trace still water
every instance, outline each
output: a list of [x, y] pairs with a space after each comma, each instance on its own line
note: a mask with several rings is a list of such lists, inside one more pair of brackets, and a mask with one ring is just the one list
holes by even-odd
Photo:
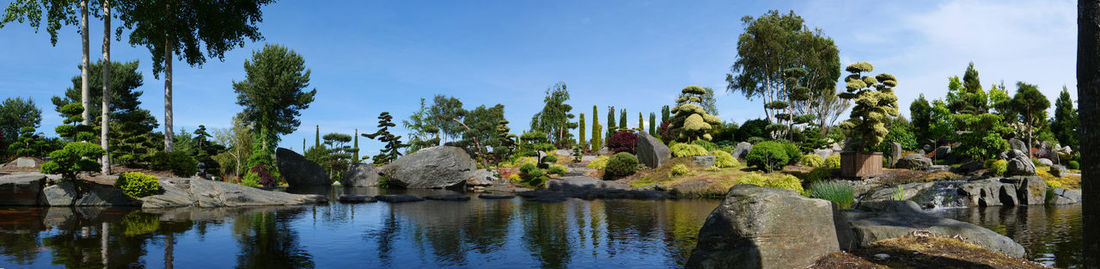
[[[373, 203], [271, 208], [136, 210], [132, 209], [0, 207], [0, 268], [166, 268], [551, 268], [681, 268], [695, 246], [697, 231], [720, 200], [676, 200], [658, 201], [570, 199], [559, 203], [526, 202], [521, 198], [506, 200], [485, 200], [474, 198], [467, 202], [428, 201], [402, 204]], [[1052, 266], [1073, 268], [1081, 266], [1081, 206], [1062, 207], [1032, 207], [941, 210], [935, 214], [982, 225], [1010, 237], [1026, 247], [1032, 259]], [[342, 193], [369, 195], [379, 194], [377, 189], [336, 189], [327, 192], [334, 198]], [[437, 193], [420, 191], [409, 194], [422, 195]]]
[[[484, 200], [476, 198], [466, 202], [429, 201], [398, 204], [377, 203], [328, 205], [286, 208], [140, 210], [80, 208], [7, 208], [0, 210], [0, 268], [101, 268], [105, 267], [192, 268], [483, 268], [659, 268], [682, 267], [695, 245], [695, 237], [705, 218], [720, 201], [714, 200], [645, 201], [625, 200], [569, 200], [557, 203], [526, 202], [519, 197], [509, 200]], [[356, 194], [375, 194], [377, 190], [348, 190]], [[333, 195], [345, 190], [335, 189]]]
[[1082, 222], [1082, 208], [1080, 204], [1063, 206], [1000, 207], [948, 209], [934, 212], [934, 214], [966, 222], [977, 224], [1009, 237], [1026, 248], [1031, 260], [1053, 267], [1064, 268], [1079, 268], [1083, 265], [1082, 238], [1083, 229]]

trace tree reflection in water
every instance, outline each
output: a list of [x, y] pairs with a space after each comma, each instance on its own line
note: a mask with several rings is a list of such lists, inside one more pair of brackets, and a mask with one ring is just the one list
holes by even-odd
[[298, 209], [263, 212], [239, 215], [234, 218], [233, 227], [234, 234], [240, 247], [240, 252], [237, 256], [237, 268], [314, 268], [313, 257], [299, 245], [297, 232], [292, 229], [290, 220], [301, 213], [303, 209]]

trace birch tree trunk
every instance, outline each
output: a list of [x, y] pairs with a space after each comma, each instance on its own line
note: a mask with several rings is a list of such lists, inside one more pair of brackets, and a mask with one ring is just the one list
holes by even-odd
[[101, 173], [105, 175], [109, 175], [111, 171], [109, 143], [108, 137], [109, 133], [109, 127], [108, 123], [109, 119], [110, 103], [111, 96], [110, 87], [110, 68], [111, 64], [110, 53], [111, 26], [110, 0], [103, 0], [102, 5], [104, 17], [104, 32], [102, 54], [103, 58], [102, 73], [102, 105], [101, 109], [102, 113], [101, 118], [101, 145], [105, 152], [101, 160]]
[[167, 34], [165, 35], [165, 59], [164, 71], [165, 75], [164, 96], [165, 100], [164, 104], [165, 116], [164, 121], [165, 151], [172, 152], [174, 148], [173, 118], [172, 107], [172, 52], [173, 54], [172, 44]]
[[81, 0], [80, 4], [81, 12], [81, 28], [82, 50], [81, 81], [81, 104], [83, 107], [82, 118], [82, 125], [91, 125], [91, 113], [89, 109], [91, 105], [89, 82], [89, 71], [90, 61], [88, 23], [88, 0]]

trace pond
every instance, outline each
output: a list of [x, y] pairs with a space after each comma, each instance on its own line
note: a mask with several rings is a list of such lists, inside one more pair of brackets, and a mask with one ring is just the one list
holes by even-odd
[[[7, 208], [0, 212], [0, 268], [102, 268], [104, 263], [109, 267], [246, 268], [469, 268], [589, 268], [599, 266], [642, 268], [682, 267], [695, 245], [697, 232], [718, 200], [674, 200], [658, 201], [570, 199], [559, 203], [526, 202], [519, 197], [508, 200], [486, 200], [475, 198], [467, 202], [428, 201], [398, 204], [383, 203], [345, 204], [284, 208], [138, 210], [81, 208]], [[349, 190], [352, 194], [376, 194], [377, 189]], [[411, 194], [424, 195], [429, 193], [421, 191]]]
[[[162, 268], [398, 268], [681, 268], [696, 244], [696, 233], [719, 200], [670, 200], [660, 201], [571, 199], [557, 203], [528, 202], [519, 197], [508, 200], [486, 200], [475, 198], [467, 202], [428, 201], [398, 204], [383, 203], [342, 204], [281, 208], [192, 209], [150, 210], [87, 208], [41, 208], [19, 207], [0, 208], [0, 268], [94, 268], [139, 267]], [[1025, 246], [1034, 259], [1060, 268], [1080, 266], [1081, 206], [941, 210], [936, 214], [976, 223], [1008, 235]], [[334, 198], [342, 193], [372, 195], [380, 193], [375, 189], [335, 189], [328, 192]], [[433, 194], [445, 191], [408, 191], [415, 195]]]
[[933, 214], [980, 225], [1007, 236], [1026, 248], [1030, 259], [1048, 266], [1063, 268], [1079, 268], [1083, 266], [1082, 237], [1083, 230], [1082, 221], [1082, 206], [1078, 205], [1054, 206], [1007, 207], [968, 208], [946, 209], [932, 212]]

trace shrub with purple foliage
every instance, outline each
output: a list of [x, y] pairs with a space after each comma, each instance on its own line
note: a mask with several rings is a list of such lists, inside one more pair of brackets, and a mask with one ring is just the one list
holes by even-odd
[[614, 153], [625, 152], [633, 154], [635, 153], [635, 147], [637, 139], [637, 134], [631, 131], [623, 131], [613, 134], [609, 140], [607, 145], [609, 150]]

